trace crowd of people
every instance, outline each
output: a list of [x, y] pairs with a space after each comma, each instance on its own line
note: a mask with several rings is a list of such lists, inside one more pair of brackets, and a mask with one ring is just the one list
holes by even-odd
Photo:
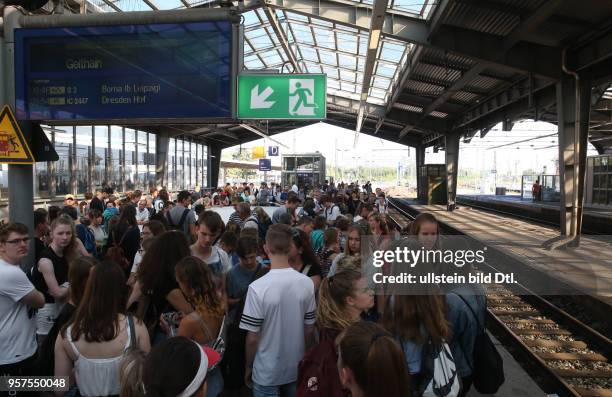
[[[404, 237], [389, 220], [386, 194], [368, 184], [326, 184], [308, 189], [242, 183], [207, 192], [179, 191], [173, 201], [169, 191], [152, 189], [147, 196], [136, 190], [121, 198], [111, 190], [101, 190], [78, 205], [74, 196], [66, 195], [64, 206], [36, 210], [34, 231], [19, 223], [5, 223], [0, 229], [0, 375], [24, 376], [28, 375], [67, 376], [71, 382], [70, 392], [56, 391], [57, 396], [286, 396], [424, 396], [433, 375], [426, 364], [429, 345], [448, 346], [461, 384], [454, 395], [465, 396], [472, 382], [475, 339], [482, 333], [486, 306], [485, 293], [474, 286], [437, 286], [419, 295], [396, 295], [374, 290], [365, 268], [368, 250], [385, 249], [402, 243]], [[441, 245], [438, 223], [432, 214], [422, 214], [403, 232], [412, 235], [427, 249]], [[226, 223], [213, 206], [233, 206], [234, 210]], [[35, 240], [35, 263], [22, 263], [28, 253], [30, 237]], [[264, 207], [276, 205], [271, 217]]]

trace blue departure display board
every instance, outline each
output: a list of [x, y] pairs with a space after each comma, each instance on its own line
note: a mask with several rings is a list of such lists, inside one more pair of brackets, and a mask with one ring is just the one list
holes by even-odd
[[189, 119], [231, 118], [231, 34], [231, 23], [224, 21], [172, 24], [126, 25], [119, 26], [33, 29], [15, 29], [16, 117], [21, 120], [76, 120]]

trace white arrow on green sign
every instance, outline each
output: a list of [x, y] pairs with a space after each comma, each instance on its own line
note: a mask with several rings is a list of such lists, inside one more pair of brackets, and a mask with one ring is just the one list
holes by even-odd
[[322, 74], [244, 74], [238, 76], [238, 118], [243, 119], [326, 119], [326, 75]]

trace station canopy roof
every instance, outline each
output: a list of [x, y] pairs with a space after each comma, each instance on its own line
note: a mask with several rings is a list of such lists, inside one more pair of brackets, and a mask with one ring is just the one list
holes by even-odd
[[[81, 7], [85, 1], [88, 12], [123, 12], [237, 6], [242, 7], [244, 26], [244, 69], [249, 70], [266, 70], [284, 73], [326, 73], [328, 78], [327, 109], [328, 123], [409, 145], [444, 146], [444, 134], [459, 134], [467, 141], [477, 134], [483, 136], [500, 121], [508, 129], [516, 120], [529, 119], [557, 122], [556, 95], [555, 85], [562, 78], [571, 78], [561, 70], [564, 54], [567, 68], [588, 77], [592, 84], [590, 140], [601, 153], [612, 149], [612, 1], [592, 0], [571, 1], [557, 0], [250, 0], [239, 1], [220, 0], [66, 0], [67, 6]], [[170, 127], [177, 133], [202, 137], [211, 143], [225, 147], [310, 124], [313, 121], [260, 121], [227, 125], [178, 125]]]

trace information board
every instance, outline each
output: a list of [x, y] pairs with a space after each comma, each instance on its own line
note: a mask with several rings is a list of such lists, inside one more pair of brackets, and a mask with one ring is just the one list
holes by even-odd
[[73, 120], [186, 119], [231, 118], [231, 23], [223, 21], [175, 24], [126, 25], [119, 26], [35, 29], [15, 29], [16, 117], [21, 120]]

